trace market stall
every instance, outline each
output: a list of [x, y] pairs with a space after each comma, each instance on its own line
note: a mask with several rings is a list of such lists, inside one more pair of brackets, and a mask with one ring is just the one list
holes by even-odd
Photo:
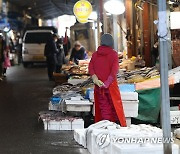
[[[129, 59], [120, 59], [119, 66], [119, 72], [117, 76], [120, 91], [124, 109], [126, 119], [128, 126], [131, 124], [131, 118], [135, 118], [139, 120], [151, 123], [157, 123], [158, 121], [160, 110], [160, 75], [159, 71], [157, 67], [145, 67], [144, 64], [145, 64], [141, 57], [133, 57]], [[64, 116], [68, 116], [77, 117], [83, 120], [83, 115], [89, 115], [94, 114], [94, 85], [88, 73], [88, 66], [90, 60], [83, 60], [79, 61], [79, 65], [63, 65], [61, 74], [55, 74], [61, 82], [59, 82], [53, 90], [53, 94], [49, 102], [49, 110], [64, 113]], [[169, 71], [169, 85], [173, 85], [180, 82], [179, 76], [180, 68], [176, 68]], [[61, 117], [56, 119], [62, 119]]]

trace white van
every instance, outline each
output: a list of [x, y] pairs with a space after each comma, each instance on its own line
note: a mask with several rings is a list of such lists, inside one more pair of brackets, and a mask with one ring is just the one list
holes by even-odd
[[38, 29], [36, 30], [28, 30], [24, 33], [22, 49], [22, 58], [24, 67], [27, 67], [28, 64], [30, 64], [44, 62], [46, 61], [46, 57], [44, 55], [44, 51], [45, 45], [48, 39], [50, 39], [51, 36], [53, 32], [52, 30], [44, 30]]

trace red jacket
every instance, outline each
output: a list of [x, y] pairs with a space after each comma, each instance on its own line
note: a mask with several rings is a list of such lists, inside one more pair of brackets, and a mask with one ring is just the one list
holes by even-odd
[[97, 75], [98, 79], [104, 82], [108, 79], [109, 76], [112, 76], [115, 80], [119, 69], [118, 56], [117, 52], [110, 47], [104, 46], [100, 46], [96, 52], [92, 55], [92, 58], [89, 65], [89, 72], [91, 76], [95, 74]]

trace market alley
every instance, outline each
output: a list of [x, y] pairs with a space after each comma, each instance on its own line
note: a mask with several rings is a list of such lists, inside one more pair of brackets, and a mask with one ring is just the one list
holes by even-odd
[[54, 84], [53, 82], [49, 82], [48, 79], [45, 67], [34, 66], [26, 69], [21, 66], [16, 66], [9, 69], [7, 75], [7, 79], [1, 82], [0, 83], [0, 154], [39, 154], [43, 153], [52, 154], [60, 153], [67, 154], [78, 154], [82, 153], [85, 154], [88, 152], [74, 142], [73, 137], [73, 132], [66, 131], [56, 132], [50, 131], [48, 132], [43, 130], [43, 125], [38, 122], [38, 112], [48, 109], [48, 100], [51, 95]]

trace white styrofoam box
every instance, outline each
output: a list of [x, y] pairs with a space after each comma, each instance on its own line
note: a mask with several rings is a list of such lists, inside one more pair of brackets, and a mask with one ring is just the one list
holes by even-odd
[[113, 126], [113, 125], [117, 126], [119, 125], [115, 124], [114, 123], [107, 120], [103, 120], [103, 121], [98, 122], [94, 124], [93, 124], [87, 128], [86, 136], [87, 140], [86, 139], [87, 147], [88, 151], [91, 153], [94, 151], [92, 150], [96, 150], [98, 149], [93, 147], [97, 147], [96, 139], [95, 135], [96, 136], [101, 133], [105, 133], [107, 134], [109, 130], [105, 128], [107, 128], [109, 126]]
[[54, 120], [50, 120], [50, 121], [43, 120], [44, 124], [44, 129], [47, 130], [60, 130], [60, 127], [58, 122]]
[[126, 122], [127, 126], [130, 126], [131, 124], [131, 118], [130, 117], [126, 117]]
[[[135, 136], [137, 136], [138, 135], [132, 131], [131, 130], [131, 134], [130, 131], [125, 131], [125, 129], [117, 129], [113, 128], [111, 129], [107, 129], [109, 130], [103, 129], [105, 130], [98, 129], [100, 130], [94, 130], [92, 134], [91, 135], [91, 146], [89, 146], [94, 148], [90, 149], [88, 145], [88, 149], [90, 153], [91, 151], [91, 154], [114, 154], [110, 151], [112, 151], [113, 137], [132, 137], [134, 133], [135, 134], [136, 134]], [[138, 144], [134, 144], [132, 145], [131, 143], [131, 146], [139, 146]], [[101, 144], [102, 138], [106, 140], [102, 143]]]
[[68, 120], [57, 121], [53, 120], [48, 120], [50, 121], [43, 120], [44, 124], [44, 129], [47, 130], [71, 130], [71, 122]]
[[180, 111], [170, 111], [170, 116], [171, 124], [180, 124]]
[[[138, 109], [139, 101], [122, 101], [123, 105], [124, 113], [125, 113], [125, 117], [137, 117], [138, 115]], [[93, 114], [95, 117], [95, 107], [93, 107], [94, 111], [93, 109]]]
[[[121, 97], [122, 101], [138, 101], [138, 93], [136, 92], [121, 92]], [[94, 92], [92, 89], [89, 93], [89, 96], [90, 100], [94, 100]]]
[[74, 138], [76, 142], [86, 148], [86, 129], [75, 129], [74, 132]]
[[72, 125], [70, 121], [68, 120], [63, 120], [61, 121], [60, 122], [60, 130], [72, 130]]
[[60, 105], [58, 104], [52, 105], [51, 101], [49, 104], [49, 110], [52, 111], [60, 111]]
[[65, 99], [66, 105], [66, 110], [69, 111], [84, 112], [90, 112], [91, 110], [91, 106], [94, 104], [91, 102], [89, 102], [89, 100], [78, 101], [66, 100]]
[[74, 105], [68, 104], [67, 107], [67, 111], [71, 111], [80, 112], [90, 112], [91, 110], [91, 105]]
[[71, 97], [71, 100], [74, 101], [79, 101], [83, 98], [81, 97]]
[[92, 105], [92, 103], [88, 100], [75, 100], [77, 101], [71, 100], [65, 100], [67, 106], [68, 104], [79, 105]]
[[84, 129], [84, 120], [82, 119], [76, 119], [72, 121], [72, 129], [71, 127], [72, 130], [79, 129]]
[[74, 85], [81, 83], [82, 83], [88, 79], [68, 79], [68, 83]]
[[91, 130], [91, 131], [87, 133], [87, 147], [88, 151], [92, 154], [97, 154], [97, 151], [100, 151], [98, 149], [100, 148], [98, 144], [97, 145], [97, 140], [96, 140], [98, 135], [101, 134], [107, 134], [110, 132], [106, 129], [95, 129]]
[[[125, 115], [125, 117], [131, 118], [132, 117], [137, 117], [138, 115], [138, 109], [139, 101], [123, 101], [122, 104], [123, 102], [123, 107]], [[93, 107], [94, 110], [92, 110], [94, 117], [95, 115], [95, 103]]]
[[125, 117], [137, 117], [138, 115], [138, 107], [139, 101], [122, 101], [125, 114]]
[[[112, 149], [111, 154], [130, 154], [134, 153], [139, 154], [164, 154], [163, 149], [163, 145], [161, 144], [154, 146], [150, 146], [140, 147], [142, 146], [136, 147], [131, 147], [131, 144], [129, 144], [125, 146], [124, 146], [120, 144], [112, 144]], [[179, 146], [175, 144], [172, 144], [172, 154], [179, 154]]]
[[138, 93], [136, 92], [121, 92], [121, 97], [122, 101], [138, 101]]

